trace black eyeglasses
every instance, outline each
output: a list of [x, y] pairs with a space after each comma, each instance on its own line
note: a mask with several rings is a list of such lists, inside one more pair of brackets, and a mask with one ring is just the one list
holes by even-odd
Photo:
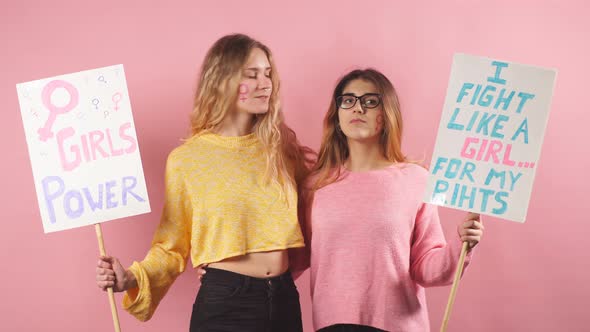
[[347, 94], [341, 95], [336, 98], [336, 103], [337, 107], [344, 109], [349, 109], [353, 108], [358, 100], [360, 100], [362, 109], [372, 109], [378, 107], [381, 103], [381, 95], [376, 93], [368, 93], [361, 96], [356, 96], [352, 94]]

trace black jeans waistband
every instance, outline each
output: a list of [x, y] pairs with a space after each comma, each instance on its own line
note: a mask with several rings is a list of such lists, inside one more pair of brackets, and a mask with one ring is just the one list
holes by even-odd
[[293, 283], [291, 272], [288, 270], [284, 273], [278, 276], [266, 278], [258, 278], [249, 276], [226, 270], [207, 267], [205, 268], [206, 272], [203, 277], [201, 282], [213, 281], [222, 283], [237, 284], [247, 284], [251, 286], [265, 286], [279, 284], [288, 284]]
[[263, 278], [253, 277], [225, 270], [212, 268], [204, 268], [207, 272], [203, 275], [202, 282], [193, 309], [191, 320], [191, 332], [229, 331], [252, 332], [303, 332], [298, 291], [289, 271], [275, 277]]

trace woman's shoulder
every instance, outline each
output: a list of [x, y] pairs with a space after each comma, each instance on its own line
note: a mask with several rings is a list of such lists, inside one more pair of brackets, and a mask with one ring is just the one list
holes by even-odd
[[411, 175], [419, 177], [423, 177], [428, 175], [428, 171], [426, 167], [423, 165], [419, 163], [415, 162], [403, 162], [399, 163], [396, 163], [391, 166], [409, 175]]
[[401, 176], [396, 178], [405, 182], [412, 185], [421, 184], [425, 185], [427, 181], [429, 173], [428, 169], [423, 165], [419, 163], [413, 162], [405, 162], [401, 163], [396, 163], [390, 168], [399, 173]]
[[185, 158], [188, 153], [189, 149], [189, 147], [186, 142], [182, 142], [182, 143], [178, 145], [171, 150], [168, 155], [168, 161], [178, 161], [184, 158]]
[[194, 164], [195, 160], [196, 152], [201, 144], [199, 144], [199, 140], [194, 138], [191, 138], [184, 140], [170, 151], [167, 158], [167, 164], [174, 167], [180, 167], [183, 165], [187, 165]]

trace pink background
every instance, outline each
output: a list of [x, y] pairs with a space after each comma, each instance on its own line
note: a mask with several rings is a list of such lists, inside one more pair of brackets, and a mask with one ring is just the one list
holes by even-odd
[[[178, 1], [150, 7], [147, 1], [3, 1], [0, 5], [0, 95], [3, 161], [1, 165], [2, 198], [0, 243], [1, 263], [0, 331], [113, 331], [107, 296], [96, 288], [93, 275], [98, 249], [93, 226], [44, 235], [40, 219], [15, 87], [16, 83], [120, 63], [125, 67], [146, 178], [153, 213], [103, 224], [107, 251], [118, 256], [126, 266], [145, 255], [161, 211], [165, 157], [186, 133], [197, 72], [206, 51], [217, 38], [230, 32], [244, 32], [267, 43], [274, 52], [282, 80], [283, 101], [287, 119], [305, 144], [318, 148], [322, 121], [336, 78], [356, 66], [373, 66], [384, 72], [396, 86], [401, 97], [405, 124], [404, 151], [412, 156], [430, 158], [443, 103], [453, 53], [460, 52], [558, 69], [559, 73], [527, 221], [524, 225], [488, 217], [485, 237], [461, 285], [449, 327], [449, 331], [587, 331], [590, 320], [586, 307], [590, 295], [587, 242], [590, 226], [581, 201], [588, 192], [590, 161], [587, 144], [589, 116], [585, 78], [590, 77], [587, 60], [590, 9], [583, 1], [416, 1], [340, 1], [327, 2], [295, 1], [210, 2]], [[179, 278], [149, 323], [140, 323], [119, 308], [122, 331], [187, 331], [191, 307], [199, 284], [191, 270]], [[428, 290], [430, 319], [434, 330], [439, 328], [450, 287]], [[308, 274], [298, 280], [306, 330], [311, 331]], [[460, 212], [441, 208], [446, 233], [453, 236]]]

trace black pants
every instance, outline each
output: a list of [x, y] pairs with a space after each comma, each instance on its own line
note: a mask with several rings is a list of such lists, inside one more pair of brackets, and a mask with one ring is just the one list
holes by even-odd
[[332, 325], [318, 330], [318, 332], [385, 332], [383, 330], [368, 326], [348, 324], [335, 324], [337, 325]]
[[227, 332], [231, 331], [250, 332], [302, 332], [301, 312], [298, 293], [290, 272], [271, 278], [255, 278], [232, 272], [213, 268], [206, 268], [197, 297], [193, 306], [190, 328], [190, 332]]

